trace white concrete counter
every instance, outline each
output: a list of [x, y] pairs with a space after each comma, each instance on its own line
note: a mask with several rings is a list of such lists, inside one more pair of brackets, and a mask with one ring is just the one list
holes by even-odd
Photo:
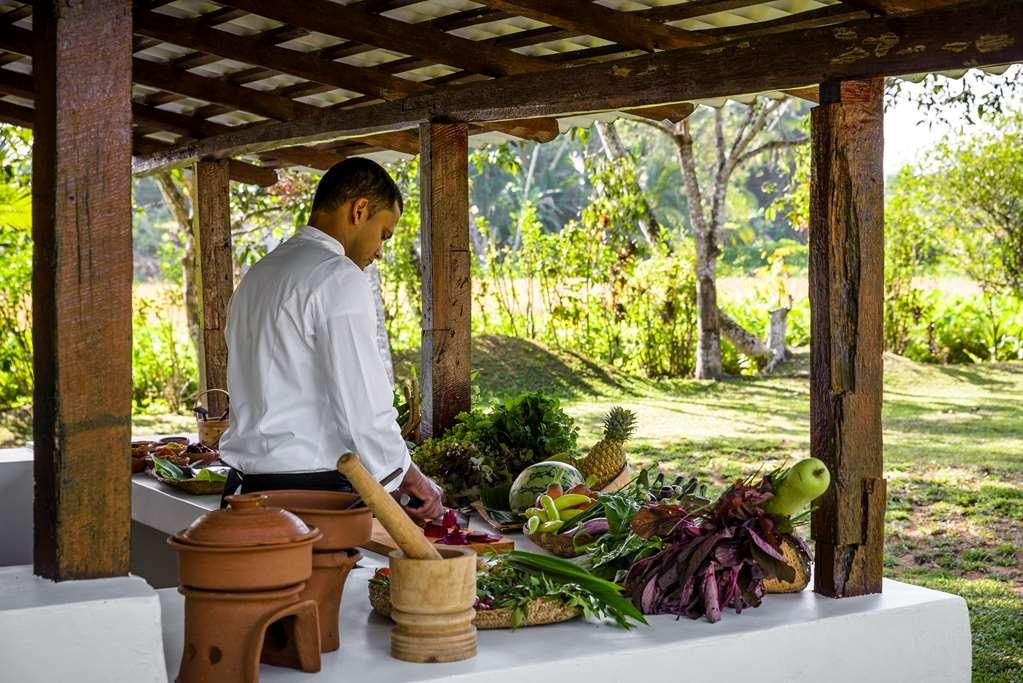
[[[318, 675], [262, 665], [259, 679], [266, 682], [305, 681], [370, 681], [377, 683], [453, 680], [485, 681], [492, 683], [550, 680], [572, 680], [590, 683], [664, 679], [688, 681], [732, 680], [751, 676], [760, 683], [794, 681], [925, 683], [970, 681], [971, 666], [969, 623], [965, 603], [962, 598], [886, 579], [883, 594], [837, 601], [810, 593], [768, 596], [760, 608], [744, 611], [742, 615], [726, 612], [718, 624], [663, 616], [650, 617], [651, 626], [640, 626], [630, 631], [580, 620], [513, 631], [479, 631], [479, 655], [472, 660], [449, 664], [409, 664], [389, 657], [390, 622], [371, 612], [366, 591], [370, 569], [358, 569], [348, 577], [341, 610], [341, 650], [322, 655], [322, 670]], [[164, 626], [164, 651], [169, 681], [176, 675], [183, 646], [183, 597], [174, 589], [159, 590]]]

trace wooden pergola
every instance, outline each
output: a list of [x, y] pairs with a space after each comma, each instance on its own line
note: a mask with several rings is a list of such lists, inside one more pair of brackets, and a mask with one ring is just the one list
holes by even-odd
[[0, 118], [34, 128], [33, 199], [34, 238], [33, 325], [35, 356], [35, 570], [56, 580], [122, 575], [129, 570], [130, 516], [129, 450], [131, 411], [131, 174], [194, 164], [202, 282], [203, 357], [201, 375], [210, 387], [225, 384], [223, 323], [232, 286], [228, 194], [229, 180], [270, 185], [280, 165], [326, 168], [344, 157], [390, 150], [421, 154], [424, 430], [441, 432], [469, 402], [470, 299], [467, 170], [469, 138], [551, 140], [564, 117], [610, 110], [677, 121], [701, 100], [786, 90], [820, 101], [812, 116], [813, 159], [810, 278], [812, 323], [811, 450], [832, 468], [834, 485], [813, 517], [816, 592], [841, 598], [881, 589], [885, 495], [881, 439], [883, 258], [882, 87], [885, 76], [1007, 64], [1023, 60], [1023, 3], [1016, 0], [605, 0], [479, 0], [461, 3], [407, 0], [232, 0], [17, 2], [0, 0]]

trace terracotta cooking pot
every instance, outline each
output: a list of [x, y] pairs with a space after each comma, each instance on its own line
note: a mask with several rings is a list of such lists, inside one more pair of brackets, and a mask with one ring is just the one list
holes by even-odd
[[228, 508], [207, 513], [167, 541], [178, 554], [179, 579], [183, 586], [206, 590], [231, 591], [274, 590], [309, 580], [312, 570], [312, 545], [323, 536], [318, 529], [309, 527], [295, 515], [282, 509], [266, 505], [266, 496], [256, 493], [228, 497]]
[[324, 536], [314, 544], [313, 550], [317, 552], [334, 551], [362, 546], [370, 540], [372, 529], [372, 512], [365, 506], [349, 510], [345, 509], [358, 497], [354, 494], [328, 491], [294, 490], [277, 490], [261, 492], [266, 497], [268, 505], [284, 508], [298, 516], [308, 525], [320, 529]]

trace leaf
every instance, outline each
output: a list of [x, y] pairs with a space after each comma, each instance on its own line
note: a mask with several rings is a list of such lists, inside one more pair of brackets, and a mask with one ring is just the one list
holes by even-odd
[[657, 536], [667, 536], [682, 522], [687, 518], [688, 514], [686, 510], [676, 505], [645, 505], [636, 512], [630, 523], [631, 530], [642, 538], [647, 539]]

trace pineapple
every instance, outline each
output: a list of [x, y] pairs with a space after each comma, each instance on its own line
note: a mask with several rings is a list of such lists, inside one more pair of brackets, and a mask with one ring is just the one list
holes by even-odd
[[604, 419], [604, 431], [602, 440], [593, 446], [579, 464], [579, 469], [587, 480], [592, 476], [597, 479], [593, 489], [603, 488], [616, 478], [626, 466], [626, 457], [623, 445], [632, 436], [636, 422], [635, 412], [614, 405]]

